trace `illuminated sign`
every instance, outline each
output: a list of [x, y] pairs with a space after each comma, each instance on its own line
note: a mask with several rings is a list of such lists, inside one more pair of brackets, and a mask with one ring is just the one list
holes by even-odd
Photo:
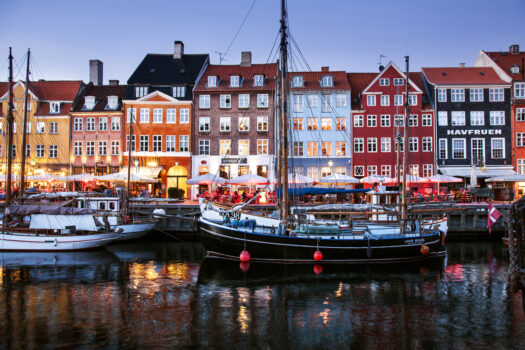
[[500, 129], [488, 129], [490, 130], [484, 129], [464, 129], [460, 130], [447, 130], [447, 135], [498, 135], [502, 135], [502, 130]]

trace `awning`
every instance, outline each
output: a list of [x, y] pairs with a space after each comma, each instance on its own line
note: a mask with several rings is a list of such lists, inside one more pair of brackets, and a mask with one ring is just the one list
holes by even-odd
[[[131, 168], [131, 172], [132, 174], [136, 174], [140, 176], [143, 176], [156, 179], [157, 178], [158, 178], [160, 173], [164, 168], [161, 166], [152, 167], [148, 166], [142, 166], [136, 167], [132, 166]], [[127, 174], [128, 170], [127, 166], [123, 167], [122, 168], [121, 173]]]
[[[499, 176], [504, 176], [516, 174], [512, 167], [487, 167], [484, 171], [480, 168], [476, 166], [476, 176], [479, 178], [487, 178]], [[444, 167], [437, 167], [444, 175], [452, 176], [465, 177], [470, 178], [472, 173], [472, 167], [469, 166], [465, 167]]]

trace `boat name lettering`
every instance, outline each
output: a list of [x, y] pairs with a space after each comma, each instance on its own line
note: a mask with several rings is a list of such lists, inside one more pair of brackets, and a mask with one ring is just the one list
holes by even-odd
[[241, 216], [241, 213], [239, 212], [220, 212], [220, 215], [224, 217], [227, 217], [231, 219], [240, 220]]
[[423, 238], [419, 238], [417, 239], [409, 239], [405, 240], [405, 244], [411, 244], [420, 243], [424, 243], [424, 239]]
[[483, 129], [463, 129], [461, 130], [447, 130], [447, 135], [502, 135], [502, 130], [500, 129], [489, 129], [491, 130]]

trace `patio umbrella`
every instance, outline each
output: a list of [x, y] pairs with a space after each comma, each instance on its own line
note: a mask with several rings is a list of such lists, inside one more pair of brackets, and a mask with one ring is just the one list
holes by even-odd
[[484, 181], [489, 182], [525, 182], [525, 174], [514, 174], [510, 175], [507, 175], [490, 178]]
[[[95, 178], [100, 181], [127, 181], [128, 179], [127, 173], [123, 173], [122, 172], [118, 173], [114, 173], [102, 176], [96, 176]], [[129, 180], [131, 182], [142, 182], [153, 183], [158, 182], [156, 181], [158, 180], [136, 174], [131, 173]]]
[[[407, 183], [427, 183], [428, 181], [426, 178], [412, 175], [406, 175], [406, 179]], [[385, 181], [385, 182], [392, 183], [397, 183], [397, 179], [395, 178], [390, 178], [386, 180]], [[403, 182], [403, 176], [400, 177], [400, 182]]]
[[[18, 181], [19, 177], [17, 174], [12, 173], [11, 176], [11, 180], [14, 181]], [[2, 174], [1, 176], [0, 174], [0, 182], [4, 182], [7, 181], [7, 176], [6, 174]]]
[[44, 174], [42, 175], [35, 175], [27, 176], [26, 175], [25, 180], [30, 181], [54, 181], [59, 180], [56, 178], [60, 178], [62, 180], [63, 177], [58, 176], [54, 176], [50, 174]]
[[472, 166], [471, 171], [470, 184], [471, 188], [477, 187], [477, 182], [476, 167], [474, 166]]
[[288, 183], [291, 184], [310, 184], [314, 182], [314, 179], [311, 178], [303, 175], [301, 174], [288, 174]]
[[426, 178], [431, 182], [440, 183], [458, 183], [464, 181], [460, 178], [454, 177], [446, 175], [438, 174]]
[[389, 177], [376, 175], [371, 175], [360, 179], [361, 184], [362, 183], [371, 183], [390, 182], [387, 180], [391, 179]]
[[319, 183], [336, 184], [356, 184], [360, 182], [359, 179], [350, 176], [339, 174], [333, 174], [319, 179]]
[[268, 184], [269, 180], [263, 177], [253, 174], [247, 174], [245, 175], [239, 176], [229, 180], [227, 180], [228, 183], [234, 185], [257, 185]]
[[226, 182], [226, 179], [223, 178], [217, 175], [211, 174], [212, 173], [209, 173], [191, 178], [186, 181], [186, 184], [193, 185], [207, 185], [218, 184], [222, 184]]
[[95, 176], [85, 173], [81, 173], [83, 174], [79, 174], [67, 176], [64, 178], [68, 181], [84, 181], [88, 182], [93, 181], [96, 179]]

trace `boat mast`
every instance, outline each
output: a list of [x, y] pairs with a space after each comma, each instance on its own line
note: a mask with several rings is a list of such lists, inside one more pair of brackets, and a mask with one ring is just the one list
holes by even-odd
[[27, 143], [26, 128], [28, 116], [29, 81], [30, 53], [30, 49], [28, 49], [27, 58], [26, 76], [24, 106], [24, 111], [22, 137], [21, 162], [21, 169], [19, 191], [19, 203], [23, 205], [23, 195], [25, 187], [25, 174], [26, 152]]
[[130, 187], [130, 181], [131, 167], [132, 145], [132, 139], [133, 131], [132, 131], [134, 119], [135, 117], [134, 112], [133, 105], [131, 105], [130, 112], [130, 120], [128, 138], [129, 138], [128, 143], [128, 165], [127, 184], [127, 188], [125, 196], [126, 209], [125, 212], [127, 214], [129, 213], [129, 209]]
[[280, 89], [281, 93], [281, 114], [282, 138], [280, 141], [281, 145], [280, 149], [282, 165], [281, 176], [283, 188], [282, 186], [282, 195], [281, 218], [285, 223], [287, 221], [289, 212], [288, 204], [288, 106], [287, 102], [288, 96], [288, 81], [287, 62], [288, 56], [287, 49], [288, 41], [287, 43], [286, 6], [286, 0], [281, 0], [281, 25], [280, 29], [281, 35], [280, 53], [281, 69]]
[[406, 68], [406, 76], [405, 95], [406, 93], [405, 102], [404, 124], [403, 157], [403, 166], [402, 195], [401, 222], [403, 231], [405, 226], [407, 206], [407, 193], [406, 189], [407, 169], [408, 139], [409, 113], [409, 56], [405, 56]]
[[8, 136], [7, 159], [7, 168], [6, 191], [6, 208], [11, 202], [11, 187], [12, 183], [11, 179], [12, 159], [13, 137], [13, 106], [13, 76], [12, 59], [13, 61], [12, 50], [10, 46], [9, 51], [9, 96], [8, 109], [6, 131]]

